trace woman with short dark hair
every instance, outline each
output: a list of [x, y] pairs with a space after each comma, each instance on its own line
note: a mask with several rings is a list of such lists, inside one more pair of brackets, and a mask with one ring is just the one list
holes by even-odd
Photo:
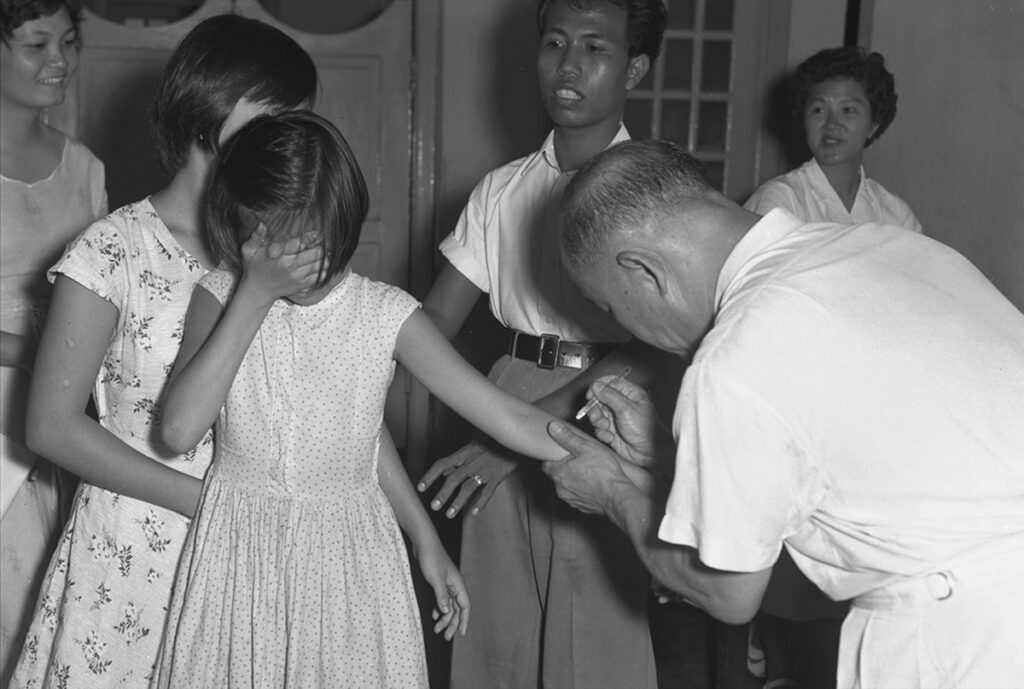
[[883, 222], [921, 233], [921, 225], [908, 204], [863, 172], [863, 151], [878, 139], [895, 118], [897, 98], [893, 76], [886, 67], [883, 55], [852, 46], [822, 50], [801, 63], [791, 79], [791, 99], [794, 115], [801, 120], [812, 158], [799, 168], [768, 181], [755, 191], [744, 207], [762, 214], [779, 206], [808, 222], [825, 221], [850, 223]]

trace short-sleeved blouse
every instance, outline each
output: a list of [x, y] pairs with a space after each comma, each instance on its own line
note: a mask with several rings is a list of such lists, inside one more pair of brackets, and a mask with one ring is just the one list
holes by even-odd
[[206, 271], [199, 261], [179, 246], [147, 199], [126, 206], [91, 226], [72, 243], [63, 257], [49, 272], [50, 280], [62, 273], [118, 308], [118, 319], [113, 339], [104, 356], [94, 391], [95, 400], [103, 425], [144, 454], [168, 460], [173, 467], [201, 477], [206, 467], [194, 467], [195, 450], [178, 459], [157, 438], [155, 433], [160, 397], [169, 378], [184, 333], [184, 317], [194, 284]]
[[[105, 172], [103, 165], [87, 147], [66, 136], [60, 163], [46, 179], [29, 184], [0, 175], [2, 198], [0, 210], [0, 302], [5, 312], [15, 305], [32, 306], [46, 303], [50, 294], [45, 272], [57, 259], [67, 243], [92, 222], [106, 214]], [[4, 318], [3, 329], [25, 334], [19, 323], [10, 323]]]

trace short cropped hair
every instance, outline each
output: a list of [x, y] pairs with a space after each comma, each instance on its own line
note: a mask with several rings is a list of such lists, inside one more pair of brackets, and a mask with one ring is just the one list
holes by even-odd
[[681, 204], [703, 197], [713, 190], [700, 162], [675, 143], [663, 140], [649, 139], [624, 141], [611, 147], [593, 158], [581, 168], [567, 186], [560, 203], [561, 238], [560, 247], [562, 258], [572, 270], [584, 269], [617, 233], [648, 225], [653, 220], [665, 217]]
[[152, 135], [161, 166], [171, 175], [186, 165], [189, 148], [194, 142], [203, 151], [216, 153], [219, 133], [225, 120], [240, 99], [269, 105], [283, 110], [311, 106], [317, 92], [317, 72], [311, 57], [291, 38], [278, 29], [258, 20], [233, 14], [222, 14], [207, 19], [195, 26], [178, 45], [164, 69], [150, 111]]
[[82, 17], [80, 2], [76, 0], [0, 0], [0, 40], [7, 44], [16, 29], [26, 22], [35, 20], [45, 16], [50, 16], [63, 8], [67, 11], [76, 34], [79, 32]]
[[[624, 11], [627, 16], [627, 31], [630, 59], [644, 53], [653, 61], [660, 52], [663, 36], [667, 22], [667, 13], [663, 0], [605, 0], [610, 4]], [[547, 10], [557, 0], [538, 0], [536, 16], [539, 29], [544, 32]], [[568, 6], [576, 11], [589, 9], [599, 0], [562, 0]]]
[[807, 59], [799, 65], [792, 78], [790, 86], [791, 106], [796, 117], [802, 119], [811, 88], [815, 85], [829, 80], [850, 79], [859, 82], [864, 88], [870, 105], [872, 122], [877, 126], [875, 133], [866, 142], [866, 147], [879, 138], [895, 118], [897, 107], [897, 98], [893, 74], [886, 68], [884, 58], [880, 53], [872, 52], [856, 45], [822, 50]]
[[295, 236], [313, 234], [317, 237], [308, 244], [319, 244], [323, 250], [317, 286], [322, 285], [344, 270], [356, 249], [369, 204], [365, 180], [348, 142], [333, 124], [310, 111], [291, 111], [273, 115], [258, 116], [240, 129], [226, 145], [214, 172], [204, 206], [206, 226], [214, 256], [237, 274], [241, 273], [241, 247], [253, 227], [242, 211], [247, 210], [265, 224], [270, 237], [278, 241]]

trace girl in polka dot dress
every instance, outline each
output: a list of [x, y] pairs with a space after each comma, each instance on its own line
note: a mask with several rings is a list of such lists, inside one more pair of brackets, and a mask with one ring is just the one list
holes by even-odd
[[348, 266], [367, 210], [367, 193], [360, 170], [343, 136], [330, 124], [312, 113], [295, 112], [254, 119], [226, 147], [208, 195], [206, 214], [213, 250], [223, 264], [198, 282], [187, 316], [184, 339], [164, 408], [162, 435], [168, 445], [183, 451], [196, 443], [216, 420], [215, 457], [181, 562], [158, 668], [158, 687], [197, 687], [426, 687], [427, 675], [420, 625], [401, 527], [436, 598], [435, 629], [449, 639], [466, 631], [470, 605], [461, 576], [444, 550], [382, 424], [385, 397], [397, 360], [457, 412], [518, 452], [553, 461], [565, 454], [544, 432], [550, 416], [498, 389], [461, 359], [407, 292], [352, 273]]

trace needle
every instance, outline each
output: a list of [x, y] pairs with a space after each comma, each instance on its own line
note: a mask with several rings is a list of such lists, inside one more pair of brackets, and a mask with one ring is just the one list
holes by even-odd
[[[575, 415], [576, 420], [580, 420], [585, 416], [601, 402], [596, 395], [592, 399], [585, 404]], [[608, 382], [604, 385], [603, 389], [621, 380], [630, 373], [631, 367], [627, 366]]]

